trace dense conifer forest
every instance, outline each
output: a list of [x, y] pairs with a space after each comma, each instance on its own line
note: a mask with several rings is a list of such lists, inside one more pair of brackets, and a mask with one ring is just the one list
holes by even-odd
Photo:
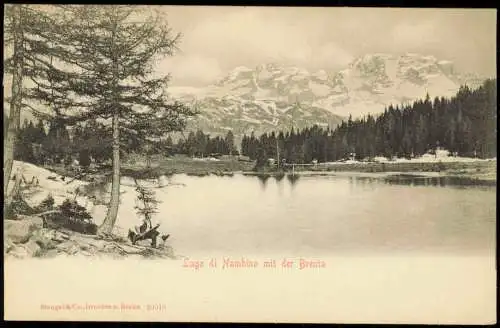
[[314, 160], [321, 162], [335, 161], [354, 157], [359, 160], [378, 156], [410, 158], [434, 151], [439, 147], [446, 149], [456, 156], [487, 158], [496, 157], [496, 130], [497, 110], [496, 93], [497, 85], [496, 80], [486, 80], [482, 86], [474, 90], [466, 86], [461, 87], [457, 94], [450, 99], [438, 98], [431, 100], [429, 96], [406, 106], [390, 106], [379, 116], [370, 115], [354, 120], [350, 117], [335, 129], [323, 128], [315, 126], [298, 131], [292, 130], [267, 133], [258, 137], [254, 135], [243, 136], [241, 152], [253, 159], [278, 158], [277, 153], [289, 163], [309, 163]]
[[[474, 90], [466, 86], [461, 87], [456, 96], [448, 99], [442, 97], [431, 100], [429, 96], [412, 104], [390, 106], [380, 115], [354, 119], [350, 117], [334, 129], [314, 126], [302, 130], [278, 131], [257, 136], [253, 134], [243, 136], [241, 144], [241, 154], [262, 162], [269, 158], [279, 157], [289, 163], [331, 162], [354, 157], [359, 160], [379, 156], [409, 158], [432, 152], [439, 147], [449, 150], [454, 155], [468, 157], [489, 158], [496, 157], [496, 121], [497, 117], [496, 94], [497, 80], [486, 80], [482, 86]], [[97, 163], [112, 159], [110, 142], [102, 142], [111, 138], [110, 128], [93, 121], [73, 128], [71, 135], [65, 126], [54, 121], [45, 123], [41, 120], [35, 123], [25, 120], [17, 139], [15, 159], [40, 164], [50, 162], [70, 162], [72, 154], [83, 166], [90, 162], [90, 157], [94, 158]], [[138, 141], [131, 138], [123, 140], [125, 152], [142, 152], [172, 154], [177, 153], [201, 157], [216, 154], [238, 154], [235, 143], [235, 137], [230, 130], [225, 137], [217, 136], [212, 137], [199, 130], [190, 132], [186, 138], [181, 138], [175, 144], [170, 136], [158, 143], [151, 149], [141, 147]]]

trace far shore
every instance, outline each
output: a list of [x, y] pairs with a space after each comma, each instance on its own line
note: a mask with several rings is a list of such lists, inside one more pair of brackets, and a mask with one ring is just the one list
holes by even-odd
[[[434, 179], [439, 178], [448, 179], [450, 184], [469, 185], [492, 186], [496, 186], [496, 174], [479, 174], [467, 173], [457, 174], [449, 172], [399, 172], [395, 171], [379, 172], [374, 173], [370, 172], [346, 171], [298, 171], [293, 174], [297, 177], [322, 176], [338, 176], [377, 179], [392, 179], [392, 181], [420, 178], [425, 179], [433, 178]], [[270, 172], [263, 173], [255, 172], [245, 172], [242, 174], [249, 176], [276, 176], [283, 175], [286, 173]], [[292, 173], [288, 172], [287, 175], [292, 177]]]
[[[402, 175], [418, 177], [439, 178], [457, 178], [470, 179], [488, 184], [496, 184], [497, 163], [496, 159], [486, 160], [474, 159], [453, 161], [452, 157], [444, 161], [420, 162], [407, 161], [381, 162], [349, 162], [319, 163], [315, 165], [290, 167], [283, 169], [277, 169], [273, 167], [268, 167], [254, 171], [255, 161], [242, 161], [235, 157], [227, 157], [219, 160], [207, 159], [203, 160], [177, 155], [172, 157], [160, 157], [152, 158], [149, 167], [142, 161], [133, 163], [129, 162], [122, 164], [121, 175], [141, 179], [153, 178], [164, 175], [169, 176], [177, 174], [184, 174], [192, 176], [206, 176], [210, 175], [223, 176], [231, 176], [238, 174], [264, 176], [277, 176], [287, 174], [292, 174], [300, 176], [323, 175], [329, 175], [358, 176], [378, 178], [394, 175]], [[76, 173], [60, 165], [56, 166], [46, 166], [47, 169], [62, 175], [79, 178]]]

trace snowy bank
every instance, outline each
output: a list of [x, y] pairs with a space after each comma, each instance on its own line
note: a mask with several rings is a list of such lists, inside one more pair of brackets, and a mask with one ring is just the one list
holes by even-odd
[[[42, 251], [47, 251], [51, 255], [62, 253], [70, 255], [80, 254], [85, 255], [108, 254], [116, 256], [132, 255], [161, 257], [161, 253], [150, 247], [138, 245], [134, 246], [129, 243], [127, 239], [128, 229], [139, 224], [140, 220], [136, 213], [136, 193], [133, 179], [125, 178], [121, 180], [120, 194], [120, 205], [116, 223], [113, 233], [119, 238], [114, 241], [100, 240], [95, 236], [82, 234], [62, 229], [55, 230], [42, 227], [43, 220], [36, 216], [21, 216], [16, 220], [6, 220], [5, 228], [4, 249], [15, 257], [35, 256]], [[107, 210], [105, 203], [109, 201], [111, 184], [107, 184], [101, 189], [86, 188], [91, 183], [62, 176], [53, 172], [29, 163], [14, 161], [12, 173], [12, 178], [17, 174], [22, 174], [27, 181], [37, 180], [39, 182], [29, 186], [29, 190], [23, 193], [23, 198], [29, 206], [35, 207], [50, 195], [54, 198], [54, 206], [60, 205], [67, 199], [75, 200], [89, 212], [95, 224], [100, 225], [106, 216]], [[10, 181], [8, 191], [12, 189], [15, 181]], [[171, 247], [165, 246], [168, 248], [167, 257], [171, 257]], [[42, 245], [49, 245], [47, 249]]]
[[[103, 203], [109, 202], [111, 184], [106, 185], [102, 190], [90, 190], [86, 188], [91, 183], [63, 176], [33, 164], [19, 161], [14, 161], [12, 177], [19, 171], [29, 182], [34, 177], [38, 179], [38, 185], [31, 187], [30, 191], [25, 200], [32, 207], [39, 205], [50, 193], [54, 199], [56, 206], [62, 204], [63, 201], [68, 198], [76, 200], [81, 206], [85, 207], [92, 216], [96, 224], [101, 224], [105, 217], [108, 208]], [[122, 222], [121, 217], [130, 217], [132, 212], [135, 215], [134, 207], [135, 203], [135, 189], [133, 179], [123, 178], [121, 188], [120, 186], [121, 200], [120, 209], [117, 221], [117, 230], [122, 230], [119, 226], [128, 227], [137, 224], [137, 220], [132, 223], [129, 219]], [[9, 183], [9, 191], [14, 183]]]
[[405, 158], [393, 158], [389, 159], [385, 157], [381, 157], [379, 156], [374, 158], [370, 161], [366, 160], [363, 161], [350, 159], [349, 160], [332, 162], [320, 163], [320, 165], [357, 164], [384, 163], [466, 163], [483, 162], [496, 161], [496, 157], [489, 159], [484, 159], [467, 157], [451, 156], [448, 151], [444, 150], [439, 150], [434, 154], [427, 154], [409, 159]]

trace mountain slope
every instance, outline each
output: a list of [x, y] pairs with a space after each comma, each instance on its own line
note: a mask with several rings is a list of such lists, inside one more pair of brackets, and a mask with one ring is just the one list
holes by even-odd
[[232, 129], [236, 135], [253, 131], [257, 133], [280, 129], [299, 128], [316, 124], [334, 126], [350, 115], [357, 117], [370, 113], [377, 114], [390, 104], [400, 104], [424, 98], [428, 92], [431, 97], [440, 96], [448, 97], [455, 94], [461, 84], [477, 85], [480, 81], [472, 75], [466, 76], [455, 73], [452, 62], [418, 54], [393, 55], [389, 54], [369, 54], [356, 59], [344, 69], [336, 72], [322, 70], [311, 72], [301, 68], [270, 63], [258, 66], [254, 68], [238, 67], [212, 85], [202, 88], [173, 88], [169, 89], [173, 98], [179, 99], [197, 107], [201, 113], [198, 118], [190, 122], [190, 128], [199, 128], [218, 135]]

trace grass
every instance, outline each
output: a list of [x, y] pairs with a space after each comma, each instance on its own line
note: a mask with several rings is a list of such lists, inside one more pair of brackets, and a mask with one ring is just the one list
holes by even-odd
[[253, 162], [240, 161], [237, 157], [227, 157], [217, 161], [203, 160], [196, 160], [186, 156], [176, 155], [171, 157], [156, 157], [151, 159], [151, 167], [147, 168], [144, 161], [140, 161], [133, 163], [124, 163], [122, 166], [122, 173], [125, 175], [140, 178], [154, 177], [160, 175], [170, 175], [183, 173], [192, 176], [206, 176], [211, 174], [221, 176], [231, 176], [236, 172], [250, 171], [254, 166]]

